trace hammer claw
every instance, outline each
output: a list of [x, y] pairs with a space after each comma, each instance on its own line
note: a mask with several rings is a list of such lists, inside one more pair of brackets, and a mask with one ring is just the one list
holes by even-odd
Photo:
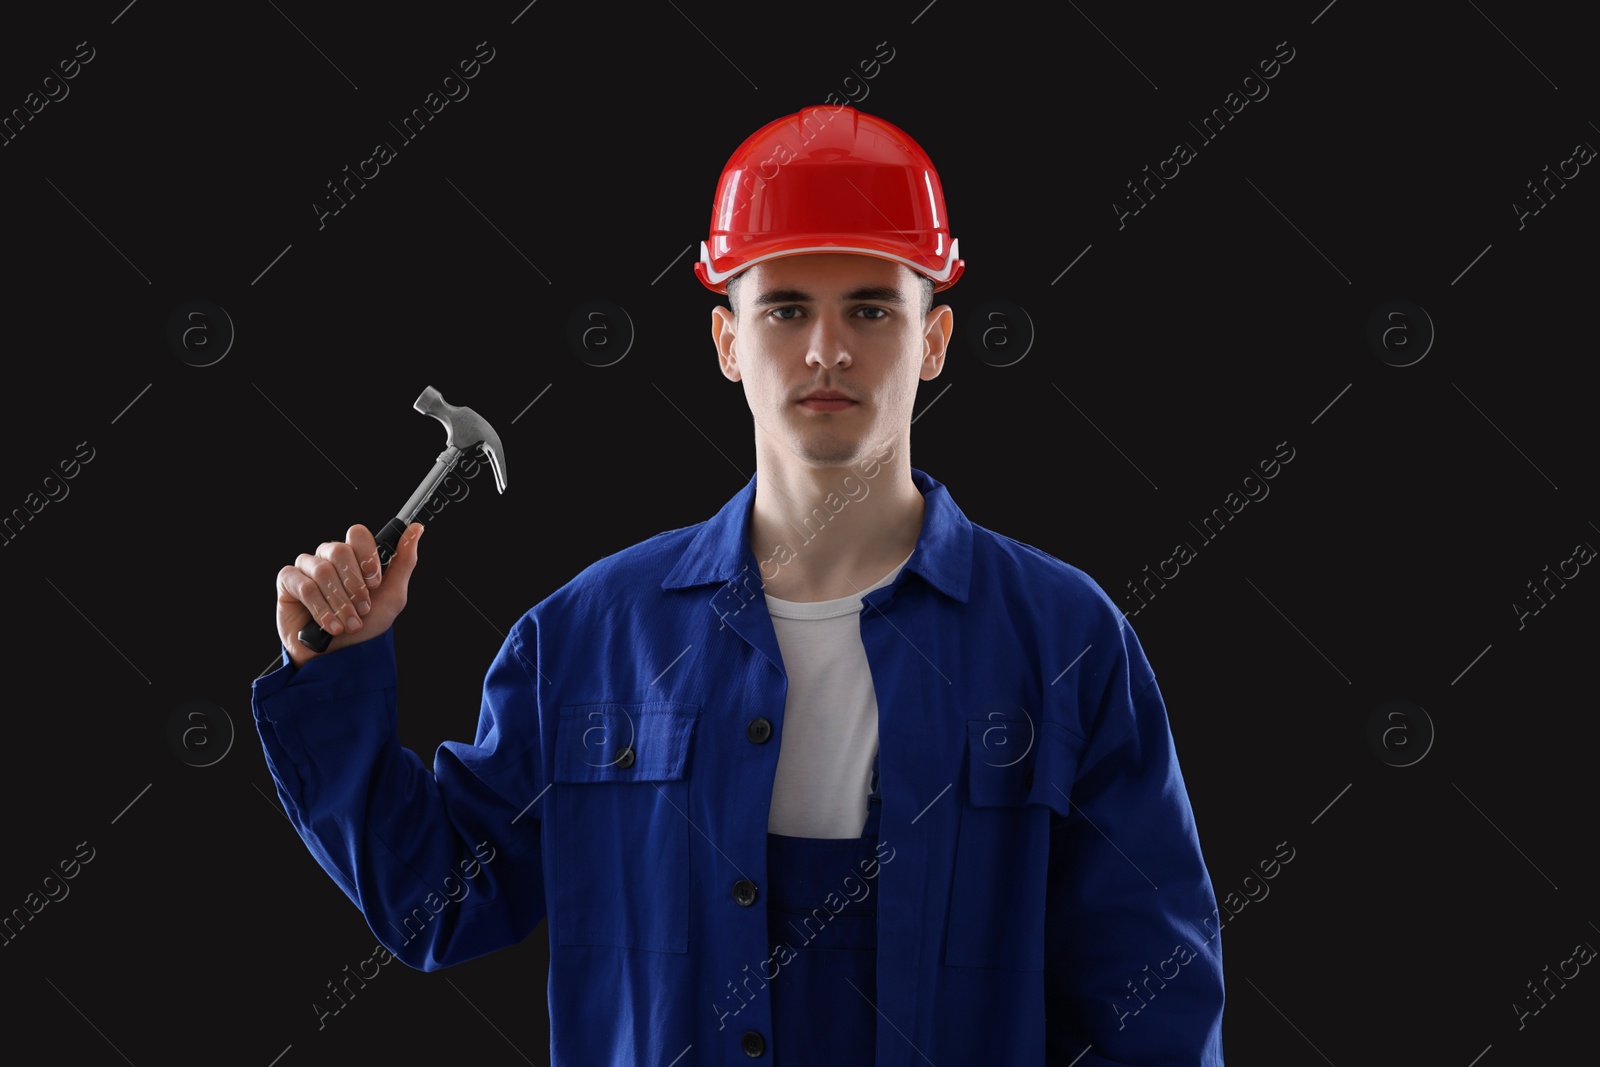
[[491, 425], [471, 408], [452, 405], [446, 402], [436, 388], [429, 386], [424, 388], [414, 405], [415, 409], [441, 421], [447, 429], [447, 446], [456, 448], [464, 452], [480, 447], [489, 460], [499, 492], [504, 492], [507, 485], [507, 473], [503, 447], [497, 434]]

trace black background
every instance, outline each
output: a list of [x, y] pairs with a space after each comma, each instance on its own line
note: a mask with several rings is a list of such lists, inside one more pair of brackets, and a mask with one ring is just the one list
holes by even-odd
[[[94, 450], [68, 489], [0, 544], [7, 612], [2, 912], [10, 914], [81, 841], [96, 857], [0, 954], [9, 1021], [6, 1042], [83, 1064], [413, 1062], [445, 1054], [484, 1064], [548, 1063], [545, 927], [519, 946], [435, 975], [390, 966], [319, 1032], [312, 1003], [375, 939], [279, 811], [250, 717], [250, 683], [278, 654], [268, 601], [277, 569], [358, 521], [377, 526], [408, 496], [442, 445], [440, 426], [410, 408], [424, 385], [484, 415], [503, 436], [511, 483], [501, 498], [485, 476], [433, 523], [397, 634], [404, 743], [422, 753], [473, 732], [483, 671], [517, 616], [600, 555], [713, 514], [754, 469], [749, 409], [717, 371], [706, 323], [715, 299], [691, 275], [722, 161], [755, 128], [836, 92], [907, 130], [937, 161], [968, 273], [949, 294], [959, 337], [942, 377], [922, 384], [912, 463], [945, 483], [969, 518], [1076, 563], [1128, 608], [1125, 583], [1159, 562], [1282, 441], [1296, 452], [1270, 487], [1131, 619], [1158, 673], [1218, 897], [1287, 840], [1297, 857], [1226, 929], [1230, 1064], [1550, 1063], [1591, 1044], [1600, 980], [1584, 972], [1519, 1030], [1524, 984], [1600, 935], [1593, 857], [1593, 612], [1600, 585], [1587, 568], [1518, 628], [1527, 583], [1600, 536], [1592, 447], [1592, 252], [1600, 181], [1585, 167], [1518, 228], [1527, 183], [1600, 138], [1591, 40], [1571, 10], [1495, 4], [1079, 5], [962, 2], [727, 7], [693, 0], [616, 5], [205, 5], [115, 1], [4, 19], [0, 107], [7, 115], [85, 40], [96, 57], [0, 151], [9, 408], [0, 515], [24, 506], [83, 441]], [[341, 213], [318, 222], [312, 206], [483, 40], [495, 58]], [[1138, 215], [1116, 220], [1126, 183], [1161, 160], [1282, 41], [1295, 57]], [[221, 362], [191, 367], [166, 342], [169, 317], [191, 299], [225, 307], [237, 336]], [[1424, 307], [1438, 335], [1422, 361], [1393, 367], [1367, 344], [1368, 317], [1392, 299]], [[567, 345], [568, 318], [590, 299], [626, 308], [637, 337], [620, 362], [594, 367]], [[1391, 698], [1425, 708], [1436, 737], [1420, 763], [1390, 767], [1367, 742], [1369, 717]], [[223, 759], [189, 767], [168, 742], [168, 719], [191, 699], [217, 704], [238, 733]], [[1026, 308], [1035, 336], [1021, 361], [998, 367], [969, 343], [966, 325], [993, 300]], [[868, 82], [857, 68], [883, 41], [894, 55]]]

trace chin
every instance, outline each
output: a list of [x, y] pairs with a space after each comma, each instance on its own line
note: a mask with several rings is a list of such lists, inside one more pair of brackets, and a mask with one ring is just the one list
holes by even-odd
[[868, 454], [867, 446], [859, 441], [834, 440], [822, 442], [816, 441], [800, 441], [795, 449], [796, 456], [811, 465], [819, 467], [838, 468], [853, 466]]

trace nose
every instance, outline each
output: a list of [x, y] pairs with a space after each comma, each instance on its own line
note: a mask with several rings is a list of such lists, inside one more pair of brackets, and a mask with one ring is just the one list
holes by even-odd
[[832, 315], [818, 315], [808, 336], [807, 365], [827, 369], [849, 367], [852, 358], [847, 350], [846, 332]]

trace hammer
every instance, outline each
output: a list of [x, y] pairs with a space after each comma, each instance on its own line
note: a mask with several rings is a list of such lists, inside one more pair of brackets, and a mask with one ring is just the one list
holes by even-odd
[[[376, 536], [380, 566], [386, 569], [393, 556], [400, 537], [464, 455], [475, 449], [481, 450], [490, 463], [498, 491], [504, 493], [507, 483], [505, 457], [499, 437], [491, 425], [471, 408], [455, 406], [445, 402], [437, 390], [428, 385], [413, 404], [416, 410], [440, 420], [447, 428], [447, 447], [438, 456], [432, 469], [396, 516], [390, 519]], [[299, 641], [316, 653], [325, 651], [333, 638], [313, 620], [297, 634]]]

